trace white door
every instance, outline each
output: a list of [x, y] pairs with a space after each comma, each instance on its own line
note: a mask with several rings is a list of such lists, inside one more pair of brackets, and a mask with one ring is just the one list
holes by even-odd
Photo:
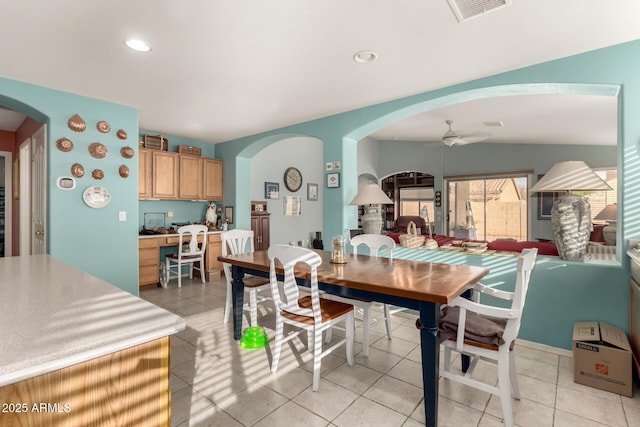
[[46, 125], [44, 125], [35, 132], [32, 138], [31, 192], [31, 223], [32, 235], [31, 254], [36, 255], [46, 253], [46, 150]]
[[17, 255], [27, 255], [31, 254], [32, 233], [31, 228], [31, 165], [32, 158], [31, 154], [32, 138], [30, 137], [19, 146], [19, 182], [20, 184], [18, 189], [19, 195], [19, 251]]

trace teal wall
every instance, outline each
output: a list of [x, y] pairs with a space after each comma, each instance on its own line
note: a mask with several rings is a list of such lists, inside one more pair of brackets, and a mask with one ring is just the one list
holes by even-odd
[[[238, 203], [247, 203], [250, 184], [241, 178], [249, 174], [250, 158], [263, 147], [290, 135], [308, 135], [324, 141], [324, 157], [317, 162], [341, 161], [343, 168], [341, 172], [342, 186], [338, 189], [325, 189], [324, 220], [324, 239], [353, 226], [356, 217], [355, 208], [347, 205], [356, 193], [358, 171], [357, 142], [375, 131], [404, 118], [435, 108], [477, 98], [540, 93], [570, 93], [614, 96], [619, 92], [619, 137], [616, 161], [619, 169], [619, 247], [623, 247], [629, 238], [640, 236], [640, 218], [636, 213], [640, 204], [640, 192], [634, 189], [640, 165], [638, 147], [640, 137], [640, 86], [640, 41], [635, 41], [420, 94], [219, 144], [216, 148], [218, 155], [225, 160], [225, 192]], [[560, 348], [570, 348], [573, 321], [602, 320], [628, 330], [628, 297], [629, 261], [623, 255], [619, 266], [602, 266], [565, 262], [541, 257], [533, 277], [521, 337]], [[407, 160], [394, 153], [379, 156], [378, 177], [398, 169], [386, 163]], [[484, 155], [476, 167], [487, 173], [505, 166]], [[546, 167], [532, 163], [529, 169], [544, 172]], [[505, 267], [496, 270], [508, 272], [514, 265], [507, 260]], [[248, 215], [238, 220], [248, 223]], [[464, 262], [490, 262], [470, 259]], [[556, 159], [548, 158], [546, 162], [550, 164]]]

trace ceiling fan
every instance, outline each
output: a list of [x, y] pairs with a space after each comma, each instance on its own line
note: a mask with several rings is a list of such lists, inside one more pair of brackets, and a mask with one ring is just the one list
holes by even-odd
[[448, 130], [444, 134], [441, 139], [446, 146], [451, 147], [455, 145], [463, 145], [480, 142], [485, 140], [491, 135], [489, 134], [465, 135], [465, 136], [457, 134], [452, 128], [453, 120], [447, 120], [445, 121], [448, 126]]

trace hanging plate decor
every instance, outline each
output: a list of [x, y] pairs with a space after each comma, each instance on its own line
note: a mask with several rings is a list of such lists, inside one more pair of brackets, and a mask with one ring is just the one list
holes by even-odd
[[134, 152], [133, 148], [129, 147], [122, 147], [120, 151], [122, 157], [126, 158], [128, 159], [133, 157], [134, 156]]
[[123, 140], [127, 139], [127, 132], [121, 129], [119, 130], [118, 130], [116, 134], [119, 139]]
[[108, 122], [104, 121], [101, 121], [97, 123], [97, 129], [102, 133], [107, 133], [109, 132], [111, 128]]
[[77, 163], [74, 163], [71, 167], [71, 172], [74, 177], [79, 178], [83, 177], [85, 172], [84, 173], [84, 168], [81, 164]]
[[128, 177], [130, 172], [129, 167], [125, 165], [121, 165], [119, 168], [119, 174], [122, 178], [126, 178]]
[[69, 139], [65, 138], [61, 138], [56, 141], [56, 146], [59, 150], [64, 152], [68, 152], [72, 150], [74, 146], [72, 142]]
[[104, 173], [102, 170], [98, 169], [94, 169], [92, 172], [92, 177], [97, 180], [100, 180], [104, 178]]
[[92, 157], [100, 159], [106, 157], [107, 153], [107, 148], [103, 144], [99, 143], [96, 142], [89, 145], [88, 149], [90, 154]]
[[86, 128], [86, 123], [78, 114], [74, 114], [68, 121], [68, 125], [70, 129], [76, 132], [83, 132]]
[[105, 188], [101, 186], [91, 186], [84, 190], [83, 195], [83, 199], [85, 203], [88, 206], [92, 208], [103, 208], [109, 203], [111, 196], [110, 192]]

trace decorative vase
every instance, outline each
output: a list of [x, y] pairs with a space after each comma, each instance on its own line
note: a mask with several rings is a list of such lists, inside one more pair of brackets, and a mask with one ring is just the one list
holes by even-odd
[[558, 249], [560, 258], [566, 260], [579, 261], [583, 261], [592, 227], [589, 201], [581, 196], [569, 194], [559, 196], [552, 207], [551, 212], [552, 228], [554, 240]]
[[380, 234], [382, 230], [383, 220], [380, 212], [379, 205], [374, 205], [370, 206], [364, 206], [365, 212], [363, 216], [362, 214], [361, 220], [362, 228], [365, 234]]

